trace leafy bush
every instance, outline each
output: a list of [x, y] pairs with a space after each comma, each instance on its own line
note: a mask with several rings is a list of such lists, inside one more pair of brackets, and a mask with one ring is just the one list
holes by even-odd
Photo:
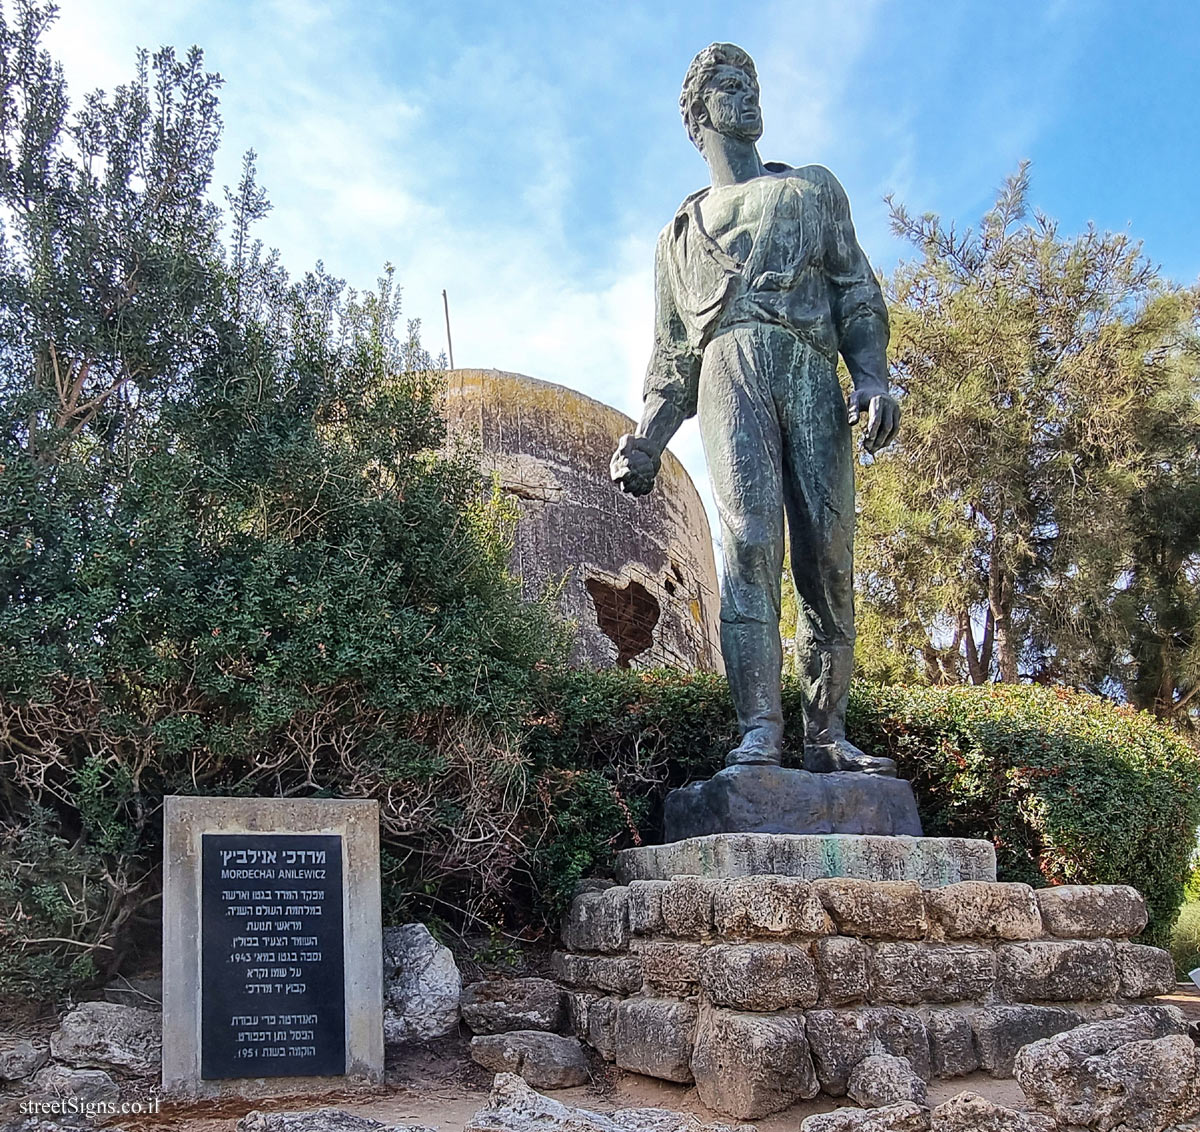
[[[157, 880], [149, 866], [158, 847], [157, 810], [162, 791], [196, 792], [187, 768], [202, 770], [202, 792], [370, 796], [381, 801], [386, 911], [390, 918], [437, 918], [454, 926], [537, 933], [551, 930], [579, 878], [611, 866], [616, 850], [661, 836], [661, 802], [670, 788], [718, 770], [735, 733], [725, 682], [710, 675], [616, 671], [549, 673], [514, 710], [526, 712], [522, 728], [498, 729], [453, 713], [416, 719], [406, 732], [386, 713], [367, 713], [344, 687], [311, 689], [316, 704], [277, 729], [244, 729], [220, 751], [174, 743], [147, 733], [138, 783], [92, 761], [76, 767], [76, 808], [58, 807], [80, 832], [78, 843], [97, 869], [143, 865], [129, 900], [152, 900]], [[1187, 879], [1199, 808], [1200, 764], [1189, 745], [1151, 718], [1086, 695], [1039, 688], [883, 688], [858, 684], [851, 697], [851, 734], [866, 749], [894, 756], [916, 788], [927, 834], [991, 838], [997, 844], [1000, 878], [1034, 883], [1131, 883], [1147, 895], [1151, 917], [1148, 940], [1165, 943]], [[25, 981], [53, 960], [61, 983], [80, 949], [29, 946]], [[121, 951], [127, 943], [108, 919], [75, 923], [73, 938]], [[788, 685], [784, 710], [798, 718], [798, 687]], [[62, 735], [42, 729], [38, 741], [51, 743]]]
[[247, 233], [268, 207], [248, 154], [241, 183], [230, 195], [230, 250], [219, 241], [220, 212], [207, 198], [219, 128], [216, 76], [204, 71], [202, 54], [141, 56], [135, 80], [70, 112], [62, 71], [39, 45], [54, 8], [31, 0], [0, 26], [0, 474], [0, 826], [5, 832], [0, 914], [6, 921], [0, 990], [58, 986], [83, 973], [81, 953], [103, 974], [119, 965], [156, 896], [162, 798], [166, 793], [378, 796], [398, 890], [465, 908], [503, 892], [528, 830], [527, 777], [516, 734], [558, 652], [560, 631], [506, 571], [515, 512], [481, 485], [475, 461], [448, 443], [440, 407], [441, 377], [412, 324], [401, 334], [390, 268], [373, 294], [357, 295], [319, 268], [295, 282]]
[[96, 937], [109, 934], [100, 925], [107, 909], [106, 880], [98, 855], [85, 848], [73, 847], [55, 832], [53, 816], [34, 806], [21, 822], [9, 822], [0, 828], [0, 926], [0, 993], [35, 999], [49, 998], [76, 982], [93, 978], [99, 966], [94, 956], [111, 950]]
[[1177, 976], [1181, 979], [1186, 979], [1190, 971], [1200, 967], [1200, 900], [1190, 900], [1181, 907], [1178, 919], [1171, 932], [1169, 945], [1175, 965]]
[[[1151, 915], [1146, 940], [1164, 945], [1183, 895], [1200, 818], [1200, 757], [1177, 733], [1150, 717], [1087, 694], [1034, 686], [934, 687], [880, 687], [858, 683], [852, 691], [848, 721], [851, 737], [867, 751], [896, 758], [902, 776], [914, 782], [926, 835], [986, 838], [996, 843], [999, 878], [1041, 886], [1063, 883], [1128, 883], [1144, 892]], [[589, 768], [617, 783], [623, 796], [651, 794], [640, 832], [650, 841], [661, 833], [661, 801], [669, 788], [718, 770], [736, 735], [725, 683], [713, 677], [614, 672], [573, 674], [558, 686], [555, 712], [529, 735], [529, 754], [542, 764]], [[560, 814], [558, 821], [571, 828], [575, 849], [564, 877], [556, 874], [550, 888], [564, 891], [568, 878], [606, 860], [615, 822], [591, 835], [586, 824]], [[786, 683], [785, 714], [794, 721], [801, 717], [798, 684]], [[799, 766], [800, 751], [786, 750], [784, 760]]]
[[927, 835], [988, 837], [996, 843], [1000, 878], [1038, 885], [1066, 883], [1131, 883], [1146, 896], [1150, 917], [1146, 940], [1164, 947], [1183, 896], [1200, 818], [1200, 759], [1192, 746], [1156, 719], [1084, 693], [1048, 687], [999, 685], [982, 688], [857, 688], [849, 722], [858, 741], [873, 752], [893, 756], [917, 793]]

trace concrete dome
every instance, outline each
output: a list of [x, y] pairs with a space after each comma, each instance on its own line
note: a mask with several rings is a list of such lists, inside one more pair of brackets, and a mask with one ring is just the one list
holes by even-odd
[[632, 431], [636, 424], [619, 411], [563, 386], [507, 371], [458, 369], [446, 374], [446, 412], [451, 432], [481, 444], [483, 468], [498, 475], [502, 489], [521, 505], [512, 563], [528, 595], [537, 596], [566, 576], [562, 597], [563, 615], [579, 624], [572, 664], [595, 666], [665, 667], [721, 671], [718, 583], [707, 516], [695, 486], [678, 460], [666, 452], [653, 493], [639, 500], [623, 494], [609, 481], [608, 462], [621, 434]]

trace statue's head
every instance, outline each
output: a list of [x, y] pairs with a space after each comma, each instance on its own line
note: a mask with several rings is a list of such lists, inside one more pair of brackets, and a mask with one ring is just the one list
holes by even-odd
[[690, 140], [703, 152], [703, 128], [707, 126], [719, 133], [755, 141], [761, 136], [762, 126], [757, 75], [753, 61], [747, 52], [732, 43], [714, 43], [699, 52], [688, 67], [680, 98], [680, 108]]

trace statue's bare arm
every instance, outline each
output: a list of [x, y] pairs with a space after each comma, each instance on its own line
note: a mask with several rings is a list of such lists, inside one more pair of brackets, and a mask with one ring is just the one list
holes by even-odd
[[623, 492], [637, 496], [648, 494], [652, 489], [665, 448], [682, 423], [696, 412], [700, 359], [690, 348], [682, 321], [675, 306], [669, 274], [667, 235], [660, 237], [655, 259], [655, 287], [656, 293], [654, 350], [647, 370], [641, 419], [635, 433], [622, 435], [610, 464], [610, 476]]
[[880, 287], [856, 238], [846, 194], [832, 174], [827, 174], [827, 188], [829, 196], [829, 238], [826, 255], [826, 268], [830, 285], [831, 304], [839, 338], [839, 348], [852, 378], [853, 389], [848, 398], [848, 412], [851, 425], [857, 424], [865, 413], [867, 418], [863, 445], [868, 454], [892, 444], [898, 430], [900, 415], [899, 404], [889, 391], [886, 355], [889, 332], [887, 311]]

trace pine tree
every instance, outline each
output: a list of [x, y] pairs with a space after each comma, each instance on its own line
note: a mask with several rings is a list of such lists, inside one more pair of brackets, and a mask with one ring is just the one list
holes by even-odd
[[905, 411], [900, 444], [862, 475], [859, 524], [860, 662], [870, 676], [943, 682], [1029, 681], [1060, 682], [1110, 692], [1169, 715], [1191, 685], [1200, 525], [1193, 520], [1198, 469], [1200, 292], [1163, 281], [1129, 235], [1087, 231], [1064, 238], [1053, 220], [1029, 208], [1029, 171], [1024, 164], [1007, 182], [977, 231], [960, 233], [933, 215], [917, 217], [890, 200], [893, 230], [916, 246], [922, 258], [900, 266], [887, 284], [892, 320], [891, 369]]

